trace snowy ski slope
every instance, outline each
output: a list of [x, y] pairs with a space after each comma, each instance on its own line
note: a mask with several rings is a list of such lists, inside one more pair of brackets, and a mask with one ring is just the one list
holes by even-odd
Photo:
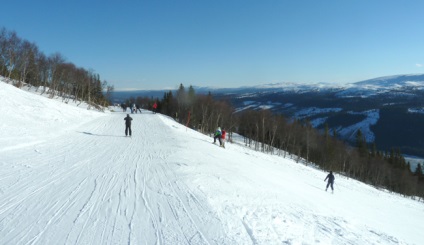
[[133, 114], [133, 138], [124, 137], [124, 113], [120, 111], [103, 113], [90, 111], [30, 93], [0, 81], [0, 244], [359, 244], [424, 244], [424, 203], [388, 193], [336, 174], [335, 193], [325, 192], [325, 172], [296, 163], [292, 160], [253, 151], [240, 144], [227, 144], [226, 150], [212, 144], [212, 138], [189, 129], [162, 115], [145, 111], [141, 114]]

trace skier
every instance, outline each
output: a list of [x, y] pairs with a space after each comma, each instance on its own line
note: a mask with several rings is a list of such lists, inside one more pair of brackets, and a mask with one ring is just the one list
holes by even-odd
[[221, 147], [222, 143], [221, 141], [222, 133], [222, 132], [220, 127], [218, 127], [215, 132], [214, 135], [214, 140], [213, 144], [217, 143], [216, 142], [216, 140], [217, 138], [220, 144]]
[[122, 104], [121, 106], [123, 110], [123, 112], [126, 112], [127, 108], [126, 104]]
[[155, 102], [153, 106], [153, 112], [155, 115], [157, 108], [157, 103]]
[[128, 116], [124, 118], [126, 127], [125, 130], [125, 134], [127, 137], [129, 132], [129, 134], [130, 138], [132, 134], [131, 125], [131, 121], [133, 120], [129, 115], [129, 114], [126, 115]]
[[225, 148], [226, 134], [226, 132], [225, 127], [222, 131], [221, 142], [221, 147]]
[[328, 188], [330, 185], [333, 193], [334, 191], [334, 190], [333, 186], [335, 178], [331, 170], [330, 172], [324, 180], [325, 182], [328, 178], [328, 182], [326, 188], [326, 192]]

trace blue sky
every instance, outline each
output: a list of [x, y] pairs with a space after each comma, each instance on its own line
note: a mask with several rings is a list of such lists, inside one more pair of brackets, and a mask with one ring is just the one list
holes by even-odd
[[1, 3], [0, 26], [15, 32], [22, 38], [37, 44], [41, 51], [48, 55], [58, 51], [69, 61], [80, 67], [93, 70], [117, 89], [150, 89], [177, 88], [179, 84], [201, 86], [234, 87], [280, 82], [313, 83], [319, 82], [336, 83], [348, 83], [388, 75], [424, 73], [424, 1], [364, 0], [338, 1], [334, 0], [225, 0], [156, 0], [122, 1], [94, 0], [52, 1], [14, 0]]

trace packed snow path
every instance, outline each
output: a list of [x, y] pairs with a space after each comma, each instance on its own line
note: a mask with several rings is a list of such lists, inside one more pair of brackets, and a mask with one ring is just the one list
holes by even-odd
[[133, 138], [124, 137], [124, 112], [100, 113], [69, 105], [21, 90], [0, 82], [0, 204], [0, 244], [40, 244], [44, 245], [71, 244], [283, 244], [424, 244], [424, 203], [386, 192], [336, 174], [335, 195], [324, 191], [326, 173], [281, 156], [269, 155], [254, 151], [240, 144], [227, 144], [226, 150], [210, 143], [213, 139], [187, 128], [164, 116], [145, 111], [141, 114], [133, 114]]
[[[132, 138], [124, 136], [124, 113], [105, 117], [101, 117], [81, 127], [77, 131], [62, 135], [34, 147], [14, 150], [16, 158], [1, 163], [1, 170], [0, 244], [183, 244], [223, 244], [226, 240], [220, 220], [200, 196], [195, 196], [174, 171], [175, 167], [185, 163], [173, 161], [173, 156], [178, 148], [184, 148], [184, 139], [175, 138], [167, 125], [161, 122], [161, 118], [151, 113], [133, 114], [133, 134]], [[165, 147], [170, 140], [176, 147]]]

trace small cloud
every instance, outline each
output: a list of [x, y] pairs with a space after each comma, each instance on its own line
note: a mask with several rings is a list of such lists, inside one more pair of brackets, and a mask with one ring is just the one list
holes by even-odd
[[416, 67], [423, 67], [424, 65], [422, 64], [418, 64], [417, 62]]

